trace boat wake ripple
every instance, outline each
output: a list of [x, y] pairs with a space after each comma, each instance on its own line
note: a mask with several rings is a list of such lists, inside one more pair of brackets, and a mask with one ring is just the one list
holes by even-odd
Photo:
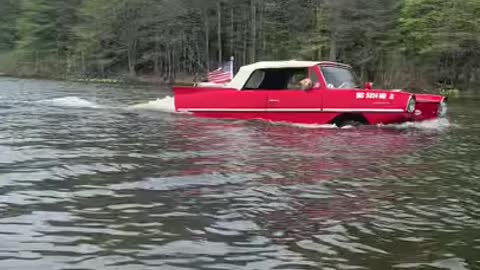
[[[442, 131], [447, 129], [451, 127], [456, 127], [447, 119], [443, 118], [441, 119], [430, 120], [419, 122], [407, 122], [399, 124], [395, 124], [383, 125], [382, 124], [375, 126], [378, 128], [385, 128], [402, 129], [400, 130], [407, 129], [414, 129], [430, 131]], [[270, 122], [271, 124], [276, 125], [285, 125], [299, 128], [310, 129], [355, 129], [356, 127], [351, 126], [347, 126], [339, 128], [339, 127], [333, 124], [299, 124], [280, 122]]]
[[102, 106], [94, 102], [89, 101], [76, 96], [70, 96], [66, 97], [52, 99], [49, 99], [37, 101], [36, 103], [41, 104], [58, 107], [77, 108], [102, 108]]
[[447, 129], [453, 126], [449, 120], [445, 118], [441, 118], [439, 119], [430, 120], [419, 122], [408, 122], [400, 124], [391, 125], [379, 126], [382, 127], [390, 127], [400, 129], [416, 129], [423, 130], [442, 131]]

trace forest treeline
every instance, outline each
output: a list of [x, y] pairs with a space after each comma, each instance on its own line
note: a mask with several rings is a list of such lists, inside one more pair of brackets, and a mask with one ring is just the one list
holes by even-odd
[[331, 60], [351, 64], [361, 78], [386, 87], [419, 88], [449, 87], [472, 88], [480, 84], [480, 0], [114, 0], [0, 0], [0, 72], [22, 76], [71, 77], [131, 77], [149, 75], [168, 80], [189, 76], [198, 78], [234, 55], [236, 67], [261, 60]]

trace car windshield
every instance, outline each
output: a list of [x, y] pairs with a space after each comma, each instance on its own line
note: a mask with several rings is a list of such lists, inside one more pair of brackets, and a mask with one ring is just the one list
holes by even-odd
[[358, 83], [357, 79], [351, 70], [346, 68], [329, 66], [322, 66], [321, 69], [323, 75], [326, 81], [328, 89], [329, 88], [345, 89], [352, 88], [358, 88], [360, 84]]

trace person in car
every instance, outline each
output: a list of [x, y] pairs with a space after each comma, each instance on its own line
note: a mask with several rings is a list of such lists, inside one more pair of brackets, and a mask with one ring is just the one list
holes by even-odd
[[311, 79], [310, 78], [306, 78], [300, 81], [301, 89], [303, 90], [307, 90], [312, 88], [313, 87], [313, 83]]
[[294, 74], [296, 75], [292, 76], [290, 80], [288, 85], [288, 89], [294, 90], [297, 89], [305, 90], [309, 89], [313, 87], [313, 83], [311, 79], [307, 77], [306, 79], [304, 74]]

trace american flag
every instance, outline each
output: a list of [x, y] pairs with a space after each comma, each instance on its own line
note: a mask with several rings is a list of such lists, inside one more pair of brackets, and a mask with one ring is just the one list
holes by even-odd
[[208, 73], [208, 80], [209, 82], [218, 83], [220, 84], [230, 82], [233, 78], [233, 61], [230, 61], [223, 64], [224, 65], [213, 71]]

